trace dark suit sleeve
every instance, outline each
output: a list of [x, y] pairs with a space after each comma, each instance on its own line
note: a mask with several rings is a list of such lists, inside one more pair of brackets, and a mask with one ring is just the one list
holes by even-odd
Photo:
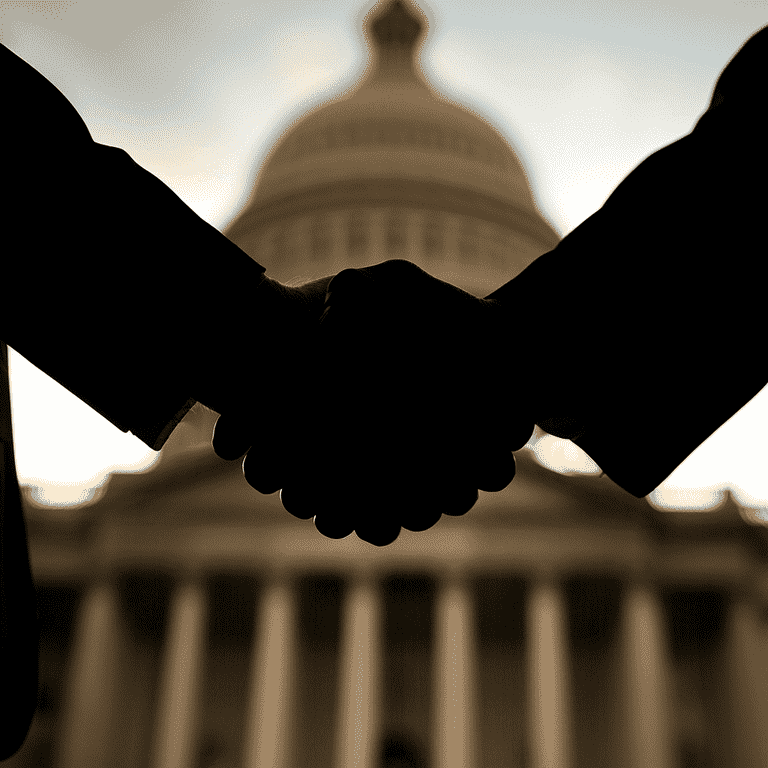
[[[720, 78], [730, 89], [715, 93], [711, 106], [690, 134], [649, 156], [617, 187], [604, 206], [499, 291], [490, 294], [509, 304], [511, 314], [528, 305], [534, 336], [558, 369], [560, 412], [576, 416], [587, 429], [574, 441], [620, 486], [639, 498], [651, 492], [685, 459], [768, 383], [768, 361], [760, 345], [765, 325], [765, 237], [763, 225], [767, 168], [763, 123], [758, 114], [763, 101], [760, 70], [742, 66], [739, 76], [729, 78], [743, 61], [768, 61], [768, 29], [751, 38]], [[743, 79], [753, 77], [752, 103]]]
[[130, 431], [158, 451], [193, 402], [193, 377], [206, 369], [212, 349], [231, 338], [233, 329], [247, 321], [255, 290], [263, 278], [265, 269], [192, 211], [162, 182], [134, 162], [124, 150], [95, 143], [75, 108], [53, 84], [6, 47], [0, 46], [4, 121], [0, 122], [4, 155], [3, 300], [0, 309], [0, 338], [123, 431]]
[[5, 761], [21, 747], [29, 730], [37, 706], [39, 629], [36, 595], [31, 572], [25, 522], [20, 491], [16, 478], [7, 361], [7, 347], [0, 341], [0, 680], [0, 760]]

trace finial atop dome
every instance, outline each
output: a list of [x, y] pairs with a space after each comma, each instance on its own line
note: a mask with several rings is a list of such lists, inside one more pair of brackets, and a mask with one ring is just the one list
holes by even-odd
[[417, 39], [422, 29], [422, 25], [417, 17], [413, 15], [401, 0], [392, 0], [386, 11], [370, 24], [371, 32], [379, 47], [390, 47], [394, 46], [403, 47], [412, 50]]
[[367, 26], [367, 34], [373, 39], [378, 61], [375, 77], [392, 76], [402, 78], [412, 76], [414, 65], [414, 53], [425, 26], [408, 0], [389, 0]]

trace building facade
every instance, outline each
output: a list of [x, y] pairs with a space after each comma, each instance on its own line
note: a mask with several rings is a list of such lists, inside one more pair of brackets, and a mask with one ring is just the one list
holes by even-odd
[[[698, 513], [664, 511], [628, 495], [604, 476], [559, 474], [542, 466], [528, 448], [517, 453], [517, 477], [503, 493], [485, 494], [465, 517], [445, 517], [426, 533], [403, 532], [392, 545], [379, 549], [357, 539], [330, 540], [283, 510], [278, 495], [262, 496], [246, 484], [239, 463], [219, 460], [209, 446], [215, 415], [196, 407], [177, 429], [151, 469], [141, 474], [115, 474], [92, 502], [66, 511], [43, 507], [24, 497], [42, 630], [40, 702], [29, 740], [8, 765], [65, 768], [562, 768], [755, 768], [768, 766], [768, 536], [728, 495], [718, 508]], [[420, 8], [397, 0], [374, 7], [367, 22], [372, 62], [357, 89], [301, 118], [278, 142], [263, 167], [253, 194], [225, 233], [277, 278], [315, 277], [391, 258], [408, 258], [434, 274], [481, 296], [514, 276], [559, 240], [536, 207], [523, 166], [495, 128], [432, 89], [417, 63], [427, 26]]]

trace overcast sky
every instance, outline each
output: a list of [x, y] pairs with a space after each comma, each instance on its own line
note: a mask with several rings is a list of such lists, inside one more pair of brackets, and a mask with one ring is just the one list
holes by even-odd
[[[0, 40], [51, 80], [77, 108], [97, 142], [120, 147], [170, 187], [200, 216], [222, 230], [245, 202], [265, 154], [294, 118], [347, 89], [361, 74], [368, 55], [360, 28], [363, 16], [374, 3], [355, 0], [201, 0], [177, 3], [170, 0], [19, 2], [0, 0]], [[562, 236], [598, 209], [621, 180], [648, 154], [688, 133], [706, 107], [718, 75], [741, 45], [768, 22], [768, 0], [713, 2], [706, 0], [432, 0], [420, 3], [432, 25], [421, 58], [433, 86], [492, 122], [512, 144], [528, 171], [541, 212]], [[40, 487], [38, 498], [61, 504], [84, 498], [113, 468], [142, 470], [157, 456], [136, 438], [120, 431], [12, 351], [11, 384], [17, 463], [21, 482]], [[746, 506], [768, 507], [768, 390], [759, 395], [706, 442], [651, 497], [659, 505], [707, 506], [727, 487]], [[558, 470], [596, 468], [569, 442], [547, 438], [534, 446], [541, 461]]]

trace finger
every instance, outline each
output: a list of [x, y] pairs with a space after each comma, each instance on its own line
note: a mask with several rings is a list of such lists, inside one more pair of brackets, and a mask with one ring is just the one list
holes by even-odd
[[404, 513], [401, 519], [401, 526], [407, 530], [414, 532], [423, 532], [434, 526], [440, 520], [442, 513], [437, 505], [431, 503], [424, 506], [420, 509]]
[[335, 514], [332, 512], [327, 512], [316, 515], [314, 521], [316, 529], [323, 535], [332, 539], [340, 539], [345, 538], [354, 532], [355, 526], [351, 516], [344, 514]]
[[386, 517], [378, 519], [373, 516], [369, 516], [364, 520], [360, 521], [355, 528], [355, 532], [360, 539], [376, 546], [383, 547], [393, 543], [399, 535], [400, 531], [400, 525], [394, 520]]
[[253, 426], [244, 419], [239, 420], [227, 414], [219, 416], [216, 421], [212, 437], [212, 446], [217, 456], [226, 460], [235, 460], [243, 456], [250, 448], [253, 442]]
[[463, 487], [455, 491], [442, 501], [441, 508], [441, 514], [445, 514], [451, 516], [462, 516], [471, 510], [478, 501], [479, 497], [477, 488]]
[[280, 490], [280, 499], [283, 506], [288, 512], [299, 519], [306, 520], [310, 519], [318, 513], [316, 498], [306, 486], [291, 485]]
[[469, 512], [479, 499], [478, 491], [472, 467], [465, 462], [458, 466], [455, 458], [442, 461], [440, 466], [424, 470], [419, 486], [409, 495], [412, 502], [411, 513], [400, 516], [402, 526], [413, 531], [426, 530], [436, 524], [442, 515], [461, 516]]
[[508, 486], [514, 478], [516, 473], [516, 464], [513, 452], [499, 450], [478, 453], [474, 459], [474, 477], [478, 489], [489, 492], [499, 492]]
[[531, 439], [533, 435], [535, 427], [534, 423], [532, 422], [516, 423], [510, 426], [509, 430], [504, 436], [504, 445], [508, 446], [508, 450], [515, 451], [521, 450]]
[[[455, 469], [452, 465], [445, 465], [436, 470], [425, 470], [417, 488], [410, 493], [409, 504], [399, 506], [398, 514], [403, 526], [411, 530], [425, 530], [435, 524], [443, 514], [458, 516], [468, 512], [477, 500], [477, 488], [472, 467], [465, 464]], [[411, 514], [405, 514], [408, 508]], [[413, 526], [407, 521], [413, 521]], [[414, 527], [418, 525], [427, 527]]]
[[285, 483], [284, 471], [285, 461], [281, 451], [274, 444], [271, 451], [265, 450], [260, 446], [251, 448], [243, 461], [243, 474], [249, 485], [264, 495], [275, 493], [283, 487]]

